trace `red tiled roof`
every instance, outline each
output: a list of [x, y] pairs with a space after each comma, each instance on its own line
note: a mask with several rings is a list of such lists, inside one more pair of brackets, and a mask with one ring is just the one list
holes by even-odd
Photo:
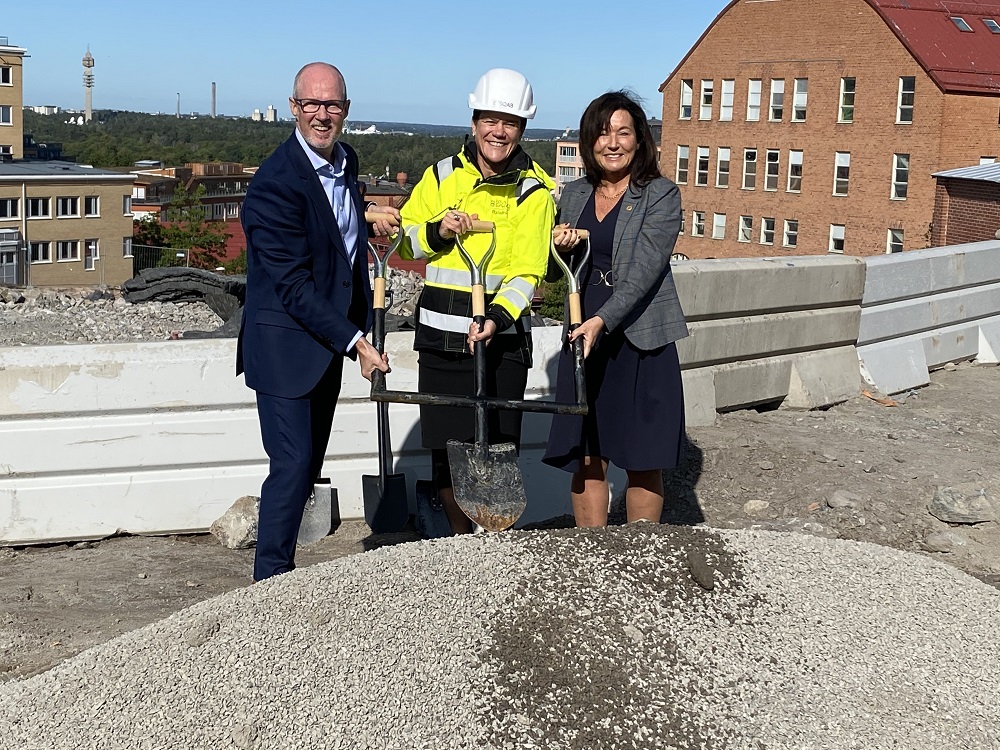
[[[946, 92], [979, 93], [1000, 93], [1000, 34], [994, 34], [984, 23], [984, 19], [992, 19], [1000, 23], [1000, 0], [958, 1], [946, 0], [867, 0], [939, 87]], [[960, 17], [972, 28], [972, 32], [963, 32], [951, 21], [951, 17]]]

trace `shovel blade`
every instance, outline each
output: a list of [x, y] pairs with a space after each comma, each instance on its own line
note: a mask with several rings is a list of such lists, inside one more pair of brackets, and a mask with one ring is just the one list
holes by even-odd
[[483, 528], [490, 531], [501, 531], [513, 526], [526, 508], [526, 497], [515, 446], [511, 443], [488, 446], [488, 455], [484, 458], [476, 446], [451, 440], [447, 447], [455, 501], [469, 518]]
[[380, 484], [380, 476], [362, 475], [362, 483], [365, 521], [373, 533], [394, 533], [403, 530], [409, 519], [405, 474], [391, 474], [385, 476], [384, 484]]
[[433, 482], [426, 480], [416, 480], [416, 502], [415, 523], [417, 531], [425, 538], [430, 539], [449, 537], [453, 535], [450, 523], [444, 510], [437, 498]]

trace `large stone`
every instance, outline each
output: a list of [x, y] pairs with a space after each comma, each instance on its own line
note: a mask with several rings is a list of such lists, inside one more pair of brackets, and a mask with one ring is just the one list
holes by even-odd
[[210, 526], [210, 533], [214, 535], [224, 547], [231, 549], [245, 549], [255, 546], [257, 540], [259, 507], [260, 499], [255, 496], [243, 496], [236, 501], [225, 513]]
[[997, 510], [985, 490], [979, 484], [968, 483], [952, 487], [938, 486], [929, 505], [929, 513], [945, 523], [969, 525], [999, 520]]

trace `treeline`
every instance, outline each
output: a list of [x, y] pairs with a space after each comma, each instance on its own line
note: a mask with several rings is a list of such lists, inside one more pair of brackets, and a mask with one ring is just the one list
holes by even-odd
[[[66, 124], [67, 115], [40, 115], [26, 109], [24, 116], [24, 133], [31, 133], [37, 143], [62, 142], [64, 157], [97, 167], [129, 168], [138, 160], [153, 159], [174, 167], [189, 162], [230, 161], [252, 166], [259, 165], [291, 132], [293, 124], [289, 122], [275, 123], [254, 122], [248, 119], [188, 119], [132, 112], [98, 111], [92, 123], [85, 125]], [[457, 152], [463, 141], [463, 137], [435, 137], [420, 135], [379, 134], [375, 135], [346, 135], [342, 138], [359, 152], [361, 173], [395, 176], [398, 171], [407, 172], [414, 180], [428, 166], [449, 155]], [[524, 149], [550, 174], [554, 173], [556, 146], [552, 141], [523, 142]]]

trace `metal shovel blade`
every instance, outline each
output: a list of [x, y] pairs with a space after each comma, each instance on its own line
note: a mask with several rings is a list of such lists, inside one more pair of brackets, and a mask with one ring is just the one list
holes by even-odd
[[447, 447], [455, 500], [464, 513], [473, 521], [488, 531], [502, 531], [514, 525], [526, 508], [526, 497], [515, 446], [509, 443], [488, 446], [488, 453], [484, 458], [481, 447], [450, 439]]
[[384, 485], [380, 480], [380, 476], [362, 475], [362, 483], [365, 521], [373, 533], [392, 533], [401, 531], [406, 525], [409, 519], [405, 474], [389, 474], [384, 477]]

